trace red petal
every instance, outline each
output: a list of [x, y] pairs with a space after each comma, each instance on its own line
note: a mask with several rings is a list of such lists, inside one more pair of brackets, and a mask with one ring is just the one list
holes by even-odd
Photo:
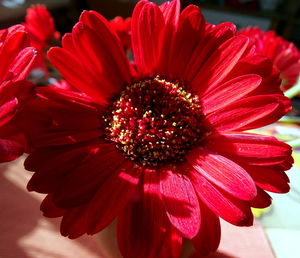
[[[39, 109], [33, 109], [20, 114], [18, 118], [25, 115], [25, 113], [28, 121], [32, 120], [33, 125], [29, 124], [27, 126], [21, 125], [26, 134], [31, 136], [30, 139], [30, 143], [36, 147], [41, 147], [53, 145], [57, 145], [72, 144], [80, 142], [88, 141], [92, 139], [96, 139], [103, 135], [103, 130], [100, 129], [100, 121], [98, 118], [99, 114], [96, 108], [87, 104], [94, 104], [86, 102], [90, 99], [77, 96], [73, 97], [72, 94], [68, 94], [69, 96], [60, 95], [60, 92], [68, 92], [59, 89], [51, 88], [43, 87], [39, 87], [44, 89], [43, 90], [36, 90], [44, 95], [38, 94], [41, 97], [49, 97], [54, 100], [43, 99], [39, 98], [37, 101], [42, 102], [38, 104]], [[32, 126], [36, 129], [34, 125], [37, 124], [39, 126], [44, 123], [44, 126], [40, 128], [36, 134], [31, 133]], [[38, 116], [32, 118], [27, 115], [34, 116]], [[17, 123], [21, 122], [19, 118]], [[75, 113], [77, 117], [73, 117]]]
[[93, 139], [96, 139], [104, 134], [98, 129], [81, 131], [67, 130], [68, 129], [61, 131], [54, 132], [56, 131], [51, 132], [51, 131], [44, 133], [39, 134], [35, 139], [36, 142], [35, 147], [39, 147], [38, 142], [40, 142], [43, 146], [47, 145], [48, 146], [73, 144], [75, 143], [86, 142]]
[[189, 5], [188, 7], [184, 9], [180, 16], [179, 20], [178, 29], [175, 36], [171, 51], [168, 68], [170, 75], [176, 76], [181, 75], [185, 80], [185, 76], [182, 73], [185, 69], [191, 58], [197, 46], [202, 43], [201, 40], [203, 40], [204, 36], [205, 21], [198, 7], [193, 5]]
[[134, 168], [134, 163], [127, 161], [118, 169], [101, 185], [94, 198], [92, 199], [88, 208], [87, 220], [88, 226], [88, 234], [93, 234], [98, 232], [110, 224], [113, 220], [120, 212], [124, 208], [127, 203], [131, 199], [139, 181], [140, 174], [141, 170]]
[[159, 6], [164, 16], [166, 23], [172, 24], [175, 26], [177, 25], [180, 13], [180, 0], [171, 0], [173, 1], [168, 1]]
[[206, 118], [208, 121], [216, 130], [221, 131], [246, 130], [262, 127], [277, 121], [284, 115], [286, 114], [288, 110], [290, 105], [290, 101], [286, 97], [279, 95], [260, 95], [242, 99], [216, 112], [209, 114]]
[[[194, 79], [200, 87], [197, 89], [199, 94], [203, 94], [207, 92], [214, 87], [223, 80], [236, 64], [246, 49], [249, 41], [247, 37], [243, 36], [235, 36], [224, 43], [217, 49], [214, 52], [207, 60], [199, 70], [197, 75]], [[191, 82], [194, 84], [196, 82]]]
[[220, 155], [201, 148], [196, 148], [189, 154], [187, 158], [189, 163], [193, 166], [196, 171], [221, 188], [235, 197], [242, 200], [252, 200], [256, 195], [256, 188], [254, 183], [252, 179], [246, 171], [242, 167], [230, 160]]
[[245, 74], [256, 74], [262, 77], [263, 80], [259, 88], [254, 92], [258, 95], [273, 94], [279, 94], [281, 93], [280, 89], [280, 85], [281, 81], [279, 78], [279, 74], [277, 70], [273, 65], [272, 61], [268, 58], [261, 56], [253, 55], [241, 59], [237, 64], [229, 75], [228, 75], [227, 79], [232, 79]]
[[178, 25], [179, 18], [180, 14], [180, 1], [178, 0], [174, 0], [171, 2], [167, 2], [164, 4], [160, 6], [160, 8], [163, 14], [165, 22], [164, 30], [162, 36], [160, 40], [162, 45], [161, 46], [160, 56], [158, 62], [157, 73], [161, 75], [165, 76], [167, 71], [168, 71], [168, 66], [170, 62], [170, 58], [172, 54], [171, 50], [174, 42], [174, 39]]
[[84, 92], [93, 97], [94, 100], [101, 105], [105, 105], [107, 101], [101, 93], [97, 87], [91, 80], [91, 79], [83, 67], [75, 56], [69, 52], [61, 48], [55, 47], [48, 50], [48, 56], [51, 62], [62, 74], [67, 81], [72, 85], [81, 91]]
[[43, 216], [50, 218], [54, 218], [63, 216], [65, 212], [65, 210], [59, 208], [54, 204], [53, 200], [53, 196], [50, 194], [48, 194], [45, 198], [41, 204], [40, 209], [43, 213]]
[[96, 104], [94, 103], [93, 102], [92, 98], [88, 96], [81, 93], [76, 92], [59, 88], [49, 87], [39, 87], [35, 89], [35, 90], [39, 97], [45, 98], [59, 103], [66, 104], [71, 108], [81, 108], [77, 105], [81, 105], [84, 107], [95, 110], [96, 108], [95, 109]]
[[26, 146], [26, 143], [24, 135], [18, 129], [11, 125], [5, 125], [7, 126], [2, 126], [0, 129], [0, 162], [6, 162], [11, 161], [17, 158], [22, 155], [25, 150]]
[[294, 160], [292, 156], [287, 156], [286, 159], [279, 163], [278, 164], [269, 166], [269, 168], [274, 169], [285, 170], [285, 171], [289, 170], [293, 166]]
[[258, 208], [265, 208], [271, 205], [272, 201], [272, 199], [270, 195], [268, 194], [263, 190], [259, 187], [257, 187], [257, 193], [258, 193], [256, 197], [250, 202], [251, 207]]
[[0, 63], [0, 81], [3, 81], [7, 79], [13, 79], [11, 78], [6, 78], [10, 75], [8, 73], [11, 67], [10, 67], [19, 53], [25, 46], [27, 42], [27, 32], [23, 31], [20, 30], [13, 33], [11, 33], [11, 36], [7, 36], [5, 41], [3, 42], [1, 46], [0, 57], [1, 62]]
[[198, 233], [192, 240], [193, 245], [197, 251], [198, 255], [205, 256], [209, 254], [210, 252], [214, 252], [218, 248], [221, 236], [221, 230], [219, 218], [208, 208], [207, 207], [204, 203], [200, 202], [201, 220], [201, 224], [200, 229]]
[[253, 216], [250, 208], [247, 202], [244, 202], [234, 198], [225, 193], [221, 191], [202, 176], [198, 172], [191, 170], [191, 179], [199, 197], [214, 213], [230, 223], [239, 226], [249, 226], [253, 224]]
[[34, 48], [30, 47], [28, 47], [20, 51], [18, 55], [14, 61], [11, 65], [10, 72], [14, 73], [13, 74], [13, 81], [23, 80], [27, 77], [30, 72], [35, 61], [37, 56], [37, 52]]
[[[120, 208], [125, 204], [121, 204], [127, 201], [129, 196], [131, 196], [133, 191], [132, 187], [137, 183], [137, 178], [133, 178], [131, 174], [127, 174], [123, 173], [119, 174], [119, 181], [118, 186], [125, 191], [119, 191], [115, 197], [116, 202], [112, 202], [110, 198], [114, 199], [114, 195], [113, 191], [116, 192], [114, 187], [108, 189], [107, 187], [112, 185], [112, 183], [115, 183], [117, 178], [113, 176], [106, 182], [98, 192], [96, 198], [88, 205], [81, 206], [67, 211], [64, 216], [61, 225], [61, 234], [70, 238], [76, 238], [80, 236], [85, 233], [92, 234], [96, 233], [112, 221], [111, 217], [117, 216], [115, 215], [120, 212]], [[98, 225], [91, 229], [91, 223], [97, 220]], [[109, 201], [103, 200], [106, 196]], [[101, 219], [102, 227], [99, 221]], [[100, 197], [102, 201], [98, 201]], [[112, 191], [111, 194], [108, 190]], [[121, 175], [124, 178], [120, 178]], [[132, 173], [132, 170], [129, 171]], [[101, 211], [100, 213], [98, 209]]]
[[27, 187], [29, 191], [35, 191], [43, 193], [48, 193], [53, 192], [56, 188], [58, 182], [66, 175], [71, 172], [76, 168], [80, 166], [84, 161], [94, 155], [94, 154], [101, 147], [101, 143], [96, 141], [94, 145], [90, 143], [81, 144], [77, 144], [64, 146], [41, 148], [37, 150], [28, 156], [24, 163], [25, 168], [30, 171], [38, 172], [33, 175], [33, 176], [29, 182]]
[[165, 209], [162, 202], [159, 185], [159, 173], [146, 173], [144, 175], [143, 182], [141, 182], [141, 192], [137, 193], [137, 199], [127, 204], [127, 205], [119, 217], [118, 222], [118, 241], [119, 247], [124, 258], [141, 257], [145, 258], [156, 257], [179, 257], [181, 252], [181, 244], [182, 239], [173, 227], [166, 216]]
[[[110, 42], [108, 43], [113, 43], [113, 45], [118, 44], [116, 53], [119, 52], [124, 53], [123, 49], [116, 32], [111, 24], [106, 18], [99, 13], [95, 11], [83, 11], [80, 16], [79, 20], [80, 22], [85, 24], [88, 26], [100, 37], [104, 34], [108, 34], [111, 36], [107, 37], [114, 42]], [[124, 60], [126, 60], [126, 56], [125, 55]], [[117, 41], [114, 40], [117, 39]]]
[[161, 191], [167, 214], [171, 222], [174, 226], [184, 237], [189, 238], [193, 238], [198, 232], [200, 224], [200, 218], [199, 205], [197, 197], [193, 187], [191, 183], [187, 177], [183, 175], [170, 171], [161, 171], [160, 184]]
[[190, 61], [186, 66], [184, 73], [186, 77], [186, 80], [190, 82], [193, 80], [191, 87], [196, 89], [202, 86], [197, 84], [197, 81], [193, 81], [199, 70], [202, 65], [207, 58], [210, 57], [215, 50], [220, 47], [220, 45], [230, 38], [234, 36], [236, 28], [234, 24], [228, 23], [223, 23], [213, 27], [211, 30], [205, 30], [206, 35], [202, 43], [195, 47], [194, 53], [190, 59]]
[[17, 141], [14, 139], [0, 139], [0, 162], [6, 162], [11, 161], [17, 158], [22, 155], [25, 149], [24, 144], [24, 143]]
[[[67, 104], [63, 107], [59, 105], [48, 106], [48, 110], [51, 117], [51, 126], [49, 125], [48, 131], [44, 133], [49, 136], [53, 135], [52, 138], [54, 138], [54, 135], [63, 133], [68, 134], [68, 132], [70, 136], [78, 134], [95, 134], [99, 136], [105, 133], [100, 129], [101, 125], [98, 116], [100, 115], [95, 110], [86, 108], [78, 105], [76, 108], [72, 107], [72, 104]], [[76, 114], [76, 117], [72, 118], [73, 115]], [[47, 144], [43, 142], [43, 145], [47, 145]]]
[[87, 232], [86, 227], [87, 229], [87, 219], [86, 221], [87, 207], [85, 206], [81, 206], [81, 207], [69, 210], [66, 211], [64, 215], [62, 220], [60, 229], [61, 233], [63, 236], [67, 236], [71, 239], [73, 239], [77, 238], [81, 236]]
[[233, 79], [217, 86], [203, 96], [202, 99], [203, 112], [205, 116], [206, 115], [220, 109], [225, 107], [249, 94], [259, 86], [262, 80], [260, 76], [253, 74], [246, 74]]
[[291, 157], [291, 147], [285, 143], [279, 141], [274, 137], [255, 134], [245, 133], [224, 133], [220, 135], [212, 135], [207, 137], [206, 147], [213, 151], [230, 158], [232, 157], [235, 160], [239, 160], [246, 163], [250, 165], [263, 165], [267, 166], [271, 165], [280, 164], [285, 161]]
[[13, 100], [7, 101], [0, 106], [0, 126], [2, 126], [9, 122], [14, 116], [16, 113], [18, 106], [18, 99], [16, 98], [11, 99]]
[[[80, 17], [80, 22], [88, 26], [94, 33], [94, 37], [99, 40], [95, 50], [97, 49], [102, 52], [103, 60], [102, 60], [104, 65], [108, 65], [105, 61], [111, 62], [111, 60], [118, 69], [119, 73], [118, 75], [121, 76], [123, 83], [130, 83], [132, 79], [131, 75], [133, 71], [131, 66], [126, 56], [126, 54], [121, 44], [117, 35], [106, 19], [98, 13], [94, 11], [84, 11]], [[110, 79], [112, 79], [111, 74], [108, 74]], [[94, 46], [95, 42], [91, 44], [91, 47]]]
[[[99, 85], [92, 85], [107, 99], [108, 99], [115, 95], [123, 87], [130, 82], [130, 74], [128, 65], [122, 63], [122, 59], [112, 51], [115, 51], [114, 45], [108, 45], [108, 43], [114, 41], [110, 38], [113, 36], [103, 32], [102, 37], [98, 37], [96, 33], [86, 25], [82, 23], [78, 23], [74, 26], [72, 34], [74, 38], [74, 43], [76, 47], [79, 57], [81, 57], [82, 63], [93, 77], [94, 83], [99, 82]], [[118, 74], [118, 76], [110, 76], [113, 74]]]
[[63, 36], [62, 40], [62, 44], [63, 48], [67, 50], [67, 51], [71, 53], [75, 53], [77, 52], [73, 42], [73, 38], [71, 33], [67, 33]]
[[81, 164], [57, 182], [54, 197], [54, 201], [58, 206], [66, 209], [73, 208], [91, 201], [102, 186], [112, 175], [120, 171], [120, 167], [125, 165], [123, 156], [115, 150], [114, 146], [108, 146], [103, 148], [97, 153], [88, 159], [84, 160]]
[[138, 70], [144, 73], [149, 73], [153, 72], [153, 69], [157, 63], [160, 51], [160, 46], [161, 34], [163, 27], [164, 23], [163, 16], [159, 8], [155, 4], [151, 3], [147, 3], [141, 2], [134, 10], [132, 21], [132, 44], [135, 60]]
[[289, 192], [290, 188], [289, 184], [289, 179], [285, 173], [281, 170], [270, 169], [266, 167], [250, 166], [246, 168], [249, 174], [250, 174], [257, 185], [263, 189], [269, 191], [277, 193], [285, 193]]

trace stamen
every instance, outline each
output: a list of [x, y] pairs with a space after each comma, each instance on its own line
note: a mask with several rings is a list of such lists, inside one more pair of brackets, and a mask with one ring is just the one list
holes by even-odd
[[106, 134], [107, 140], [115, 142], [118, 149], [124, 153], [126, 157], [143, 166], [157, 166], [163, 163], [170, 162], [174, 163], [183, 160], [185, 155], [195, 144], [199, 143], [201, 135], [201, 124], [202, 116], [200, 102], [197, 96], [190, 93], [185, 90], [182, 84], [177, 81], [171, 82], [161, 79], [158, 75], [154, 78], [141, 81], [128, 86], [121, 93], [119, 97], [113, 104], [109, 112], [103, 117], [106, 124]]

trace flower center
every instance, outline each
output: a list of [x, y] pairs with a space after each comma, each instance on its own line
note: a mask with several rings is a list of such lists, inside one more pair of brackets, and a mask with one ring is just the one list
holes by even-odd
[[201, 124], [202, 116], [199, 98], [184, 90], [180, 82], [171, 82], [164, 80], [158, 76], [152, 79], [149, 79], [134, 83], [126, 87], [121, 93], [118, 99], [114, 101], [112, 106], [108, 113], [103, 117], [106, 124], [106, 135], [107, 139], [116, 143], [117, 148], [123, 152], [128, 158], [143, 166], [157, 166], [163, 163], [172, 163], [182, 161], [186, 153], [196, 144], [200, 141]]

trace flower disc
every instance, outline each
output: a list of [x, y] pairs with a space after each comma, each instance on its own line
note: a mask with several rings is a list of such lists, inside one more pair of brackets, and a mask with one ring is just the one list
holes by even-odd
[[121, 93], [118, 99], [114, 101], [111, 110], [104, 117], [106, 124], [106, 134], [108, 139], [116, 143], [118, 148], [129, 158], [142, 165], [156, 166], [162, 163], [178, 161], [182, 160], [191, 147], [199, 142], [200, 138], [201, 118], [202, 117], [200, 103], [197, 96], [187, 92], [179, 81], [171, 82], [164, 80], [158, 77], [141, 81], [128, 86]]

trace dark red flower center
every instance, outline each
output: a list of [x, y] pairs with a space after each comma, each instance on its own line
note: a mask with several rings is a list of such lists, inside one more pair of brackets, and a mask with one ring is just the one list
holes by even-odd
[[164, 80], [158, 76], [152, 79], [147, 79], [130, 85], [123, 90], [118, 98], [114, 101], [110, 110], [104, 117], [106, 124], [106, 133], [107, 139], [116, 143], [117, 148], [123, 152], [127, 157], [139, 164], [145, 166], [156, 166], [162, 163], [173, 163], [183, 160], [185, 155], [193, 146], [199, 142], [201, 134], [201, 122], [202, 118], [200, 102], [197, 96], [187, 92], [179, 81], [171, 82]]

